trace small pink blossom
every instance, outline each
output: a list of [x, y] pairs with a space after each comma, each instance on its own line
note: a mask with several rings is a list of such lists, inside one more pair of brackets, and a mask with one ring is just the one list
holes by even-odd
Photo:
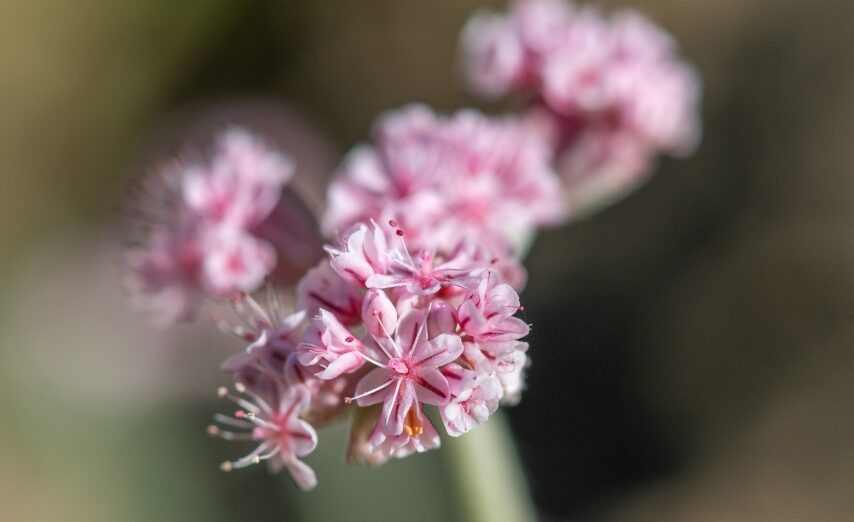
[[495, 374], [499, 381], [503, 391], [501, 399], [501, 404], [510, 405], [518, 404], [525, 386], [526, 369], [530, 366], [530, 358], [526, 355], [527, 347], [527, 343], [520, 343], [517, 349], [503, 356], [496, 361], [496, 366], [497, 370]]
[[364, 286], [369, 278], [377, 274], [383, 274], [388, 270], [389, 260], [389, 247], [384, 231], [377, 226], [370, 227], [360, 223], [347, 237], [344, 242], [344, 248], [340, 250], [329, 247], [327, 248], [332, 257], [331, 267], [342, 277], [355, 283]]
[[[312, 452], [317, 444], [317, 436], [314, 428], [300, 417], [309, 405], [310, 397], [308, 390], [300, 386], [283, 387], [270, 397], [265, 398], [248, 390], [240, 383], [234, 386], [240, 395], [230, 394], [224, 386], [219, 392], [220, 397], [228, 397], [241, 408], [231, 417], [219, 415], [215, 418], [223, 427], [213, 425], [208, 428], [209, 434], [228, 440], [252, 440], [259, 444], [254, 450], [240, 459], [224, 462], [220, 467], [225, 472], [266, 461], [273, 472], [287, 468], [296, 484], [303, 490], [313, 489], [317, 483], [316, 474], [300, 458]], [[229, 429], [244, 430], [237, 433]]]
[[529, 328], [527, 324], [514, 316], [521, 308], [518, 295], [509, 285], [501, 283], [495, 272], [488, 272], [481, 280], [479, 285], [467, 293], [457, 313], [461, 330], [473, 339], [481, 349], [495, 356], [503, 355], [517, 349], [520, 339], [528, 334]]
[[486, 373], [480, 374], [457, 367], [446, 369], [445, 374], [451, 386], [452, 399], [440, 409], [442, 420], [449, 435], [456, 437], [465, 433], [485, 422], [491, 414], [497, 410], [503, 391], [500, 381], [494, 374]]
[[360, 407], [383, 402], [378, 426], [387, 435], [399, 435], [403, 430], [409, 412], [416, 402], [435, 405], [444, 405], [450, 398], [449, 384], [438, 368], [455, 360], [462, 354], [463, 346], [459, 337], [452, 334], [442, 334], [428, 341], [426, 313], [419, 310], [411, 310], [400, 318], [395, 330], [373, 338], [376, 344], [373, 363], [378, 366], [364, 377], [356, 387], [356, 399]]
[[319, 315], [309, 327], [306, 332], [303, 342], [299, 345], [297, 358], [303, 366], [320, 368], [315, 375], [322, 380], [329, 380], [337, 378], [344, 374], [356, 372], [365, 362], [365, 347], [360, 340], [331, 313], [324, 309], [320, 309]]
[[285, 316], [277, 291], [269, 284], [267, 290], [267, 304], [263, 306], [251, 296], [247, 294], [236, 296], [232, 299], [232, 309], [239, 322], [237, 326], [230, 326], [223, 318], [217, 321], [222, 330], [242, 340], [250, 343], [243, 352], [236, 354], [225, 361], [222, 367], [224, 371], [238, 375], [237, 380], [248, 385], [247, 380], [239, 377], [246, 372], [261, 366], [264, 370], [280, 373], [284, 371], [287, 360], [291, 356], [300, 340], [306, 316], [305, 311], [299, 311]]

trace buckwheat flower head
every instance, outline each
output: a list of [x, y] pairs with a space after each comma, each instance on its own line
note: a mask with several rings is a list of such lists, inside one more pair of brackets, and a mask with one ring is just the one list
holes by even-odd
[[274, 384], [266, 397], [254, 392], [239, 383], [235, 385], [236, 395], [223, 386], [218, 392], [219, 396], [233, 401], [239, 408], [232, 416], [216, 415], [215, 419], [219, 425], [209, 425], [208, 433], [226, 440], [243, 441], [255, 441], [258, 445], [253, 451], [239, 459], [222, 463], [221, 468], [224, 472], [267, 461], [271, 470], [276, 472], [284, 468], [288, 470], [296, 484], [303, 490], [313, 489], [317, 483], [315, 472], [299, 459], [315, 450], [317, 443], [317, 436], [313, 427], [300, 417], [310, 404], [310, 392], [303, 386], [286, 386], [279, 383], [276, 376], [272, 374], [271, 379]]
[[[283, 190], [293, 175], [293, 165], [287, 157], [269, 149], [256, 137], [240, 129], [230, 129], [219, 135], [208, 160], [177, 160], [143, 178], [132, 206], [134, 221], [130, 248], [126, 257], [129, 287], [136, 302], [167, 324], [191, 319], [205, 298], [217, 299], [258, 289], [266, 278], [273, 275], [290, 230], [297, 221], [281, 207]], [[303, 242], [291, 235], [293, 248], [298, 250]]]
[[469, 239], [503, 257], [511, 257], [519, 251], [537, 226], [557, 223], [565, 212], [559, 194], [559, 181], [552, 167], [552, 154], [549, 144], [525, 121], [513, 118], [491, 118], [469, 109], [450, 116], [440, 116], [422, 105], [411, 105], [378, 118], [374, 132], [374, 144], [357, 147], [346, 158], [330, 188], [324, 226], [328, 234], [347, 232], [355, 223], [373, 220], [383, 223], [395, 220], [406, 233], [409, 246], [417, 251], [423, 248], [445, 254], [457, 248], [462, 240]]
[[528, 325], [512, 316], [521, 309], [516, 292], [488, 262], [478, 265], [474, 258], [464, 256], [456, 267], [454, 258], [434, 265], [429, 254], [410, 255], [401, 229], [390, 226], [357, 224], [340, 249], [329, 248], [331, 267], [341, 276], [341, 280], [363, 291], [360, 322], [346, 325], [333, 313], [321, 307], [296, 350], [296, 360], [321, 381], [334, 382], [343, 379], [357, 382], [346, 400], [369, 413], [356, 415], [347, 460], [378, 465], [390, 457], [401, 457], [440, 446], [439, 434], [424, 412], [425, 407], [437, 407], [449, 435], [459, 436], [487, 420], [507, 394], [499, 374], [515, 371], [516, 351], [524, 353], [528, 345], [520, 340], [528, 333]]
[[564, 0], [516, 0], [505, 15], [483, 11], [472, 18], [462, 32], [461, 63], [463, 73], [474, 91], [488, 98], [515, 93], [528, 101], [533, 117], [558, 152], [558, 168], [566, 184], [566, 194], [571, 203], [581, 207], [590, 206], [631, 189], [646, 177], [659, 154], [686, 156], [694, 150], [699, 140], [699, 116], [700, 82], [693, 68], [682, 60], [673, 39], [645, 17], [633, 11], [621, 11], [608, 18], [596, 9], [582, 8]]

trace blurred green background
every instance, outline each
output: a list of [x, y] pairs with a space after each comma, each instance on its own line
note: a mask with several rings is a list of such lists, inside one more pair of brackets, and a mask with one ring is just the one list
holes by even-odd
[[[854, 160], [854, 4], [845, 0], [639, 0], [601, 4], [637, 6], [675, 34], [686, 56], [697, 64], [705, 80], [705, 140], [696, 158], [662, 164], [659, 175], [629, 199], [589, 220], [542, 234], [530, 254], [530, 284], [523, 297], [533, 332], [528, 394], [509, 416], [533, 499], [543, 520], [850, 520], [854, 515]], [[115, 208], [126, 184], [179, 116], [245, 99], [283, 100], [311, 129], [318, 167], [306, 183], [321, 187], [324, 167], [366, 135], [377, 112], [419, 100], [443, 110], [477, 104], [460, 89], [453, 70], [457, 31], [476, 7], [503, 3], [471, 0], [111, 1], [2, 0], [0, 26], [0, 412], [0, 517], [4, 520], [464, 520], [448, 467], [438, 451], [369, 471], [343, 467], [341, 427], [322, 436], [329, 451], [308, 458], [320, 476], [319, 490], [299, 495], [285, 477], [269, 477], [260, 469], [224, 475], [216, 463], [243, 450], [205, 437], [204, 428], [217, 407], [218, 362], [232, 347], [206, 325], [166, 334], [153, 331], [126, 309], [119, 289]]]

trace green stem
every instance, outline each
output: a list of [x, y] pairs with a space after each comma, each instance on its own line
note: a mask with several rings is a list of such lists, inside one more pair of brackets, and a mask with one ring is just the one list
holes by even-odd
[[499, 520], [509, 520], [523, 522], [536, 520], [535, 512], [508, 427], [505, 416], [499, 411], [492, 415], [487, 423], [458, 438], [443, 440], [442, 452], [446, 459], [452, 480], [456, 485], [460, 505], [463, 511], [461, 519], [470, 522], [493, 522]]

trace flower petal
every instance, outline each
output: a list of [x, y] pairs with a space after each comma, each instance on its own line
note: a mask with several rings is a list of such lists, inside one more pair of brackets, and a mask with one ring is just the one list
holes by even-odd
[[378, 428], [384, 433], [388, 435], [399, 435], [403, 430], [405, 417], [409, 410], [413, 405], [415, 401], [415, 394], [412, 385], [402, 380], [398, 380], [394, 385], [393, 393], [387, 395], [383, 407], [378, 423]]
[[427, 404], [438, 405], [443, 405], [447, 403], [450, 398], [449, 386], [447, 380], [439, 371], [434, 368], [428, 368], [418, 371], [417, 377], [414, 381], [415, 395], [419, 401]]
[[336, 357], [327, 367], [317, 374], [317, 377], [323, 380], [329, 380], [334, 379], [345, 373], [351, 373], [362, 366], [364, 363], [364, 357], [358, 352], [347, 352]]
[[463, 352], [464, 347], [461, 338], [454, 334], [442, 334], [426, 343], [420, 344], [413, 353], [414, 364], [419, 367], [431, 367], [436, 368], [452, 362], [458, 358]]
[[398, 346], [401, 352], [398, 356], [406, 354], [413, 354], [418, 344], [426, 344], [426, 320], [424, 312], [414, 309], [406, 313], [399, 321], [396, 338]]
[[[361, 379], [357, 384], [355, 392], [357, 397], [357, 404], [361, 407], [367, 406], [385, 401], [394, 391], [394, 387], [390, 385], [391, 376], [389, 371], [384, 368], [375, 368]], [[384, 388], [380, 389], [383, 385], [388, 385]], [[372, 394], [372, 390], [375, 390]]]

